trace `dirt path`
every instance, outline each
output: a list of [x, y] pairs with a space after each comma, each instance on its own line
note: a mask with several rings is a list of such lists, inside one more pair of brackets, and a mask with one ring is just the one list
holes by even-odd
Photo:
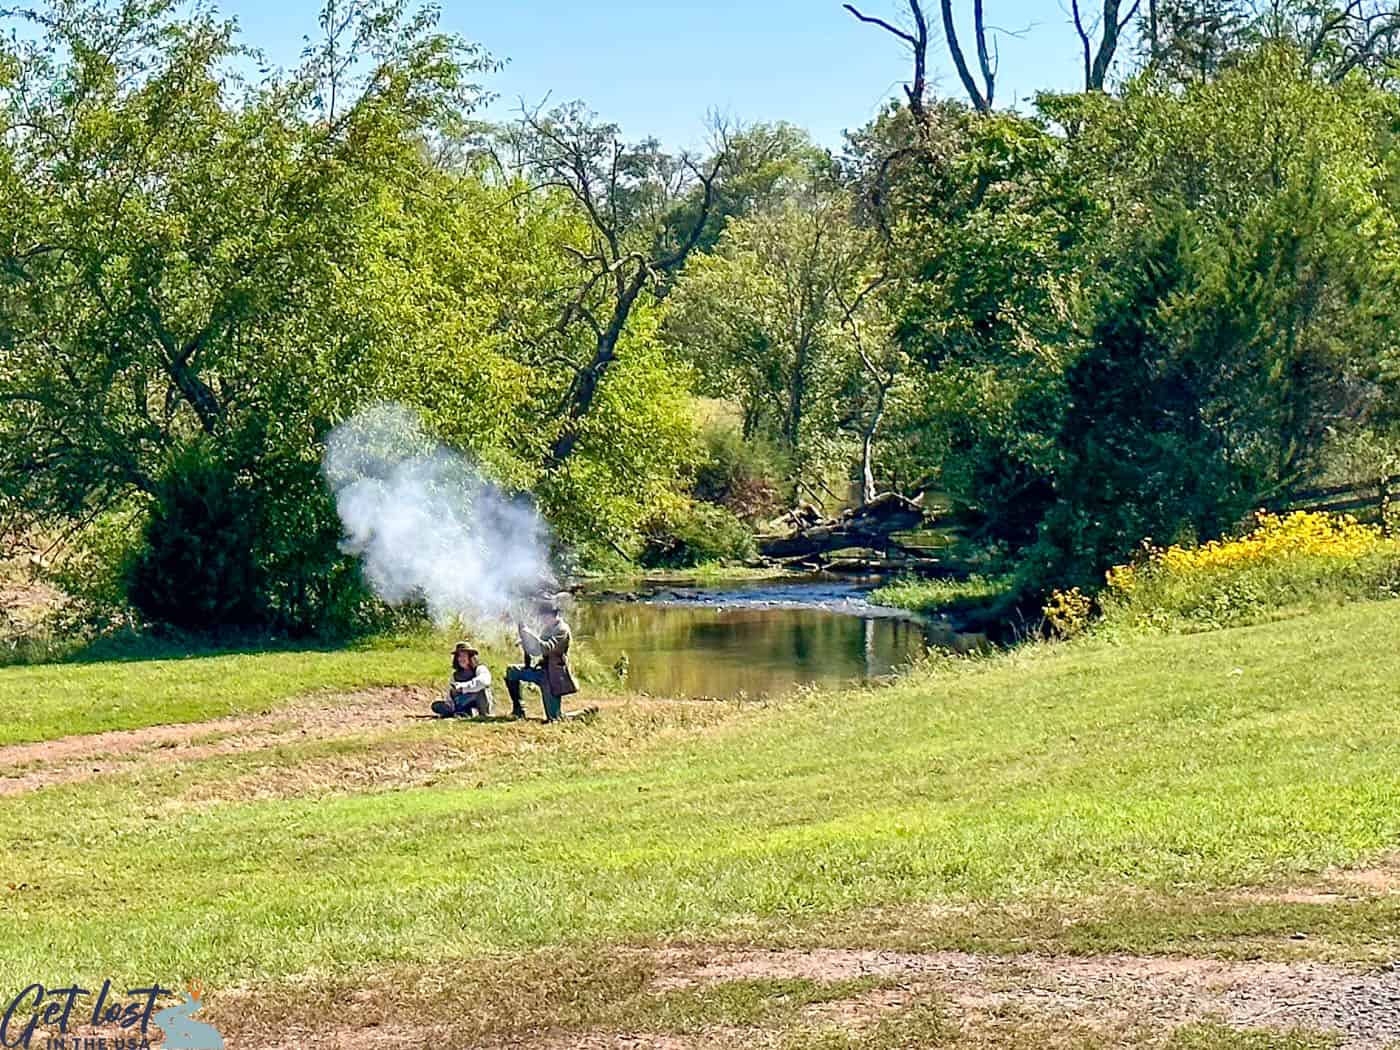
[[[932, 990], [967, 1014], [991, 1013], [1007, 1006], [1019, 1006], [1043, 1015], [1087, 1019], [1098, 1025], [1120, 1026], [1149, 1021], [1155, 1029], [1213, 1017], [1233, 1027], [1304, 1028], [1336, 1032], [1349, 1050], [1374, 1050], [1400, 1041], [1400, 967], [1374, 973], [1359, 973], [1320, 963], [1237, 962], [1205, 959], [1122, 956], [1087, 957], [981, 956], [955, 952], [913, 954], [879, 951], [837, 949], [806, 951], [752, 951], [717, 954], [697, 965], [675, 967], [661, 984], [675, 989], [744, 978], [803, 978], [827, 981], [863, 976], [898, 978], [901, 986]], [[891, 1005], [910, 998], [884, 991], [836, 1006], [834, 1013], [843, 1025], [878, 1019]]]
[[[331, 1013], [268, 1027], [232, 1025], [238, 1046], [253, 1050], [385, 1050], [432, 1045], [540, 1050], [649, 1048], [671, 1050], [729, 1047], [747, 1050], [808, 1045], [798, 1035], [820, 1046], [822, 1029], [858, 1033], [888, 1021], [896, 1029], [922, 1007], [932, 1006], [960, 1031], [959, 1048], [1062, 1046], [1068, 1033], [1092, 1031], [1095, 1046], [1161, 1046], [1174, 1029], [1205, 1021], [1238, 1029], [1309, 1030], [1332, 1034], [1341, 1050], [1385, 1050], [1400, 1043], [1400, 971], [1363, 972], [1317, 963], [1278, 963], [1133, 956], [983, 956], [957, 952], [906, 953], [859, 949], [778, 950], [698, 948], [629, 951], [628, 956], [654, 970], [644, 995], [663, 998], [743, 980], [804, 978], [819, 983], [874, 976], [881, 986], [846, 999], [810, 1006], [777, 1027], [712, 1024], [698, 1030], [616, 1031], [606, 1025], [551, 1027], [540, 1018], [524, 1031], [514, 1027], [508, 1009], [500, 1019], [504, 1031], [485, 1019], [492, 1002], [452, 981], [432, 982], [440, 990], [430, 1006], [402, 1004], [356, 1023], [349, 1003], [323, 1004]], [[364, 987], [352, 1000], [380, 1002], [380, 992]]]
[[304, 702], [268, 713], [232, 716], [207, 721], [74, 736], [49, 741], [0, 747], [0, 796], [17, 794], [56, 784], [70, 783], [156, 764], [169, 764], [284, 745], [308, 738], [328, 740], [406, 724], [426, 714], [439, 692], [429, 687], [389, 687], [342, 694], [320, 694], [307, 697]]

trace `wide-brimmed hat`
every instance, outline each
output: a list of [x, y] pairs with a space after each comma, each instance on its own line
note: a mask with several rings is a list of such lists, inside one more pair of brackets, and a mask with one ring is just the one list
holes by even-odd
[[532, 602], [538, 609], [558, 614], [562, 611], [561, 593], [553, 591], [542, 591], [532, 595]]
[[458, 641], [454, 647], [453, 652], [454, 657], [458, 652], [466, 652], [471, 655], [475, 656], [479, 655], [479, 650], [465, 641]]

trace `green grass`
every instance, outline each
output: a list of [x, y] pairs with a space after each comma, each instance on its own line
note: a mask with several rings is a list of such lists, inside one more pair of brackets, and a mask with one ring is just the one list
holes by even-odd
[[1012, 577], [974, 575], [962, 580], [927, 580], [908, 578], [893, 581], [871, 591], [868, 597], [874, 604], [929, 614], [940, 612], [955, 611], [961, 608], [990, 605], [1010, 592]]
[[[20, 987], [40, 972], [84, 977], [195, 974], [220, 983], [573, 946], [680, 938], [800, 938], [817, 929], [857, 928], [869, 910], [951, 902], [982, 910], [986, 924], [925, 924], [923, 945], [968, 946], [1019, 909], [1077, 912], [1098, 899], [1178, 900], [1241, 885], [1268, 884], [1377, 855], [1400, 844], [1400, 708], [1393, 702], [1400, 655], [1392, 640], [1399, 605], [1387, 603], [1218, 634], [1036, 647], [993, 661], [944, 661], [892, 688], [809, 696], [765, 709], [642, 731], [647, 709], [562, 729], [450, 726], [495, 742], [472, 766], [428, 786], [258, 800], [190, 798], [186, 788], [249, 775], [249, 760], [240, 755], [0, 799], [5, 883], [29, 884], [0, 907], [0, 987]], [[10, 739], [145, 721], [153, 707], [187, 718], [265, 702], [296, 688], [441, 673], [440, 653], [388, 650], [0, 671], [0, 695], [37, 700]], [[1081, 943], [1064, 934], [1058, 944], [1176, 950], [1185, 920], [1143, 923], [1143, 908], [1105, 909]], [[1393, 934], [1394, 908], [1323, 931], [1362, 958]], [[97, 713], [44, 695], [76, 671], [92, 673], [107, 706]], [[1302, 919], [1295, 911], [1243, 907], [1254, 949]], [[428, 723], [405, 729], [402, 740], [428, 744], [448, 728]], [[291, 748], [262, 761], [295, 766], [307, 754]], [[997, 944], [1026, 944], [1007, 923]], [[1221, 914], [1215, 937], [1232, 934]]]
[[9, 668], [0, 673], [0, 743], [39, 741], [77, 732], [94, 732], [191, 721], [271, 708], [317, 688], [344, 690], [400, 683], [415, 683], [444, 678], [445, 656], [418, 648], [237, 653], [177, 659], [140, 660], [123, 663], [68, 663]]
[[[121, 660], [65, 662], [0, 668], [0, 745], [53, 739], [64, 735], [139, 728], [152, 725], [194, 722], [227, 715], [274, 709], [318, 689], [342, 691], [380, 686], [420, 684], [445, 680], [450, 658], [448, 636], [417, 635], [348, 647], [234, 652], [203, 652], [145, 657], [138, 653]], [[504, 654], [483, 649], [498, 667]]]
[[[837, 1026], [826, 1026], [813, 1030], [790, 1032], [781, 1044], [782, 1050], [902, 1050], [913, 1047], [926, 1048], [956, 1045], [964, 1034], [959, 1027], [936, 1002], [925, 1002], [886, 1018], [866, 1030], [853, 1032]], [[1024, 1040], [1017, 1043], [1002, 1042], [1001, 1045], [1028, 1045]]]
[[1330, 1050], [1338, 1044], [1338, 1038], [1329, 1034], [1302, 1032], [1283, 1032], [1263, 1030], [1233, 1030], [1219, 1024], [1191, 1024], [1177, 1030], [1167, 1044], [1167, 1050]]

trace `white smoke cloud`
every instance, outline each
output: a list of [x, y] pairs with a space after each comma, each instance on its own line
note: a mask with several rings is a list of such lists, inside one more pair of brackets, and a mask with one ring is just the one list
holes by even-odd
[[378, 596], [392, 605], [422, 599], [438, 625], [458, 620], [484, 630], [495, 628], [552, 579], [548, 558], [548, 528], [536, 510], [525, 501], [508, 499], [465, 458], [430, 438], [416, 413], [400, 405], [381, 405], [365, 410], [335, 429], [328, 439], [322, 468], [334, 494], [346, 534], [342, 549], [361, 558], [366, 576]]

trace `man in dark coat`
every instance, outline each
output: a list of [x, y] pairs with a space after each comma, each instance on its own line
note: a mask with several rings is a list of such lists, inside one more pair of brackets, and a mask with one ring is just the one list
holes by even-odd
[[563, 697], [577, 692], [577, 686], [569, 668], [567, 656], [571, 641], [571, 630], [564, 620], [557, 600], [551, 598], [540, 603], [539, 610], [542, 621], [539, 634], [519, 623], [517, 628], [524, 657], [524, 665], [507, 667], [506, 683], [512, 702], [512, 718], [524, 718], [525, 714], [521, 699], [520, 683], [525, 682], [536, 684], [541, 690], [546, 722], [557, 722], [563, 719], [561, 704]]

